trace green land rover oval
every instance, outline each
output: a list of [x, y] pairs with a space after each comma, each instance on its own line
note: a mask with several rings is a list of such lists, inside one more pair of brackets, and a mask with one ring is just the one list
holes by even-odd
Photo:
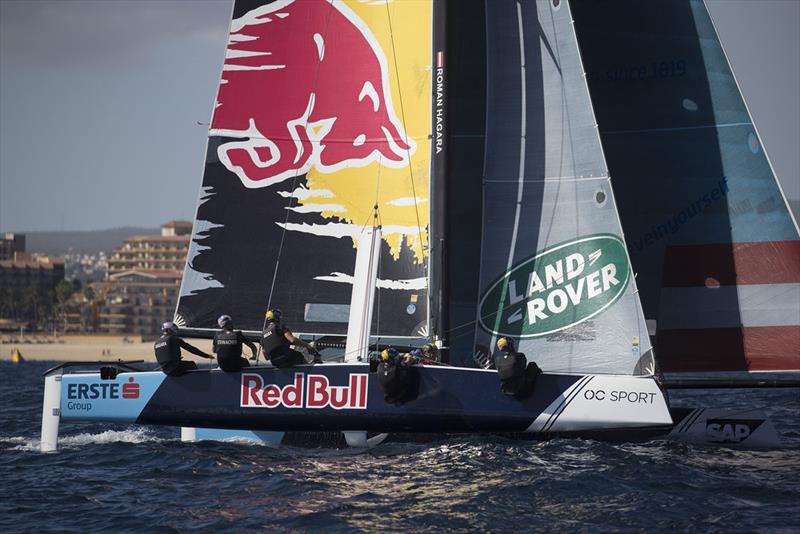
[[523, 338], [542, 336], [571, 327], [601, 313], [619, 299], [627, 286], [630, 274], [627, 252], [621, 238], [612, 234], [595, 234], [549, 247], [518, 263], [492, 284], [482, 297], [480, 304], [480, 326], [491, 334]]

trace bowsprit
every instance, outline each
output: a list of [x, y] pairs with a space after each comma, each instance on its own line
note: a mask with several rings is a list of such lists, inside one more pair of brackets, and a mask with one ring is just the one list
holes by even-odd
[[295, 373], [292, 383], [282, 386], [273, 383], [265, 384], [261, 375], [250, 373], [243, 373], [241, 379], [241, 398], [240, 406], [244, 408], [275, 408], [279, 407], [316, 409], [331, 408], [336, 410], [349, 409], [365, 410], [367, 405], [368, 374], [349, 374], [348, 385], [331, 385], [327, 376], [320, 374]]

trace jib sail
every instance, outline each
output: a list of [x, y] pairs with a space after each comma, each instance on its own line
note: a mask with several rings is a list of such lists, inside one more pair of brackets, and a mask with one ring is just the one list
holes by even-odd
[[701, 0], [617, 0], [613, 2], [575, 0], [572, 7], [602, 139], [617, 194], [618, 205], [647, 320], [656, 326], [656, 353], [664, 372], [765, 371], [800, 370], [800, 243], [797, 230], [705, 6]]
[[373, 332], [385, 336], [424, 336], [428, 325], [427, 276], [431, 102], [431, 2], [375, 2], [310, 0], [273, 2], [237, 0], [211, 124], [204, 172], [191, 247], [177, 311], [179, 325], [210, 329], [222, 312], [232, 316], [238, 328], [260, 330], [267, 306], [281, 308], [286, 323], [297, 333], [346, 334], [358, 234], [366, 224], [372, 224], [376, 205], [383, 234]]
[[486, 3], [487, 80], [486, 142], [483, 187], [483, 223], [478, 320], [474, 350], [479, 356], [492, 350], [499, 336], [509, 336], [519, 341], [519, 348], [547, 371], [634, 374], [653, 373], [652, 352], [625, 245], [582, 66], [568, 1], [539, 0], [535, 1]]

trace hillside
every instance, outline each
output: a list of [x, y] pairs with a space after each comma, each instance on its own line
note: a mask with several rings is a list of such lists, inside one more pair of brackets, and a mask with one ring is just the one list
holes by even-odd
[[110, 253], [114, 247], [119, 247], [129, 236], [140, 235], [160, 235], [160, 228], [121, 227], [112, 229], [92, 231], [53, 231], [23, 232], [26, 236], [26, 249], [31, 252], [43, 253], [53, 255], [62, 255], [67, 253], [90, 254], [102, 251]]

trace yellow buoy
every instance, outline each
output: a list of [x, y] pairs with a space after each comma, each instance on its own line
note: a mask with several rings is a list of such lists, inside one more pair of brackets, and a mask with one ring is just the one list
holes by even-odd
[[12, 350], [11, 359], [12, 363], [17, 364], [24, 362], [24, 359], [21, 353], [18, 348], [16, 348]]

